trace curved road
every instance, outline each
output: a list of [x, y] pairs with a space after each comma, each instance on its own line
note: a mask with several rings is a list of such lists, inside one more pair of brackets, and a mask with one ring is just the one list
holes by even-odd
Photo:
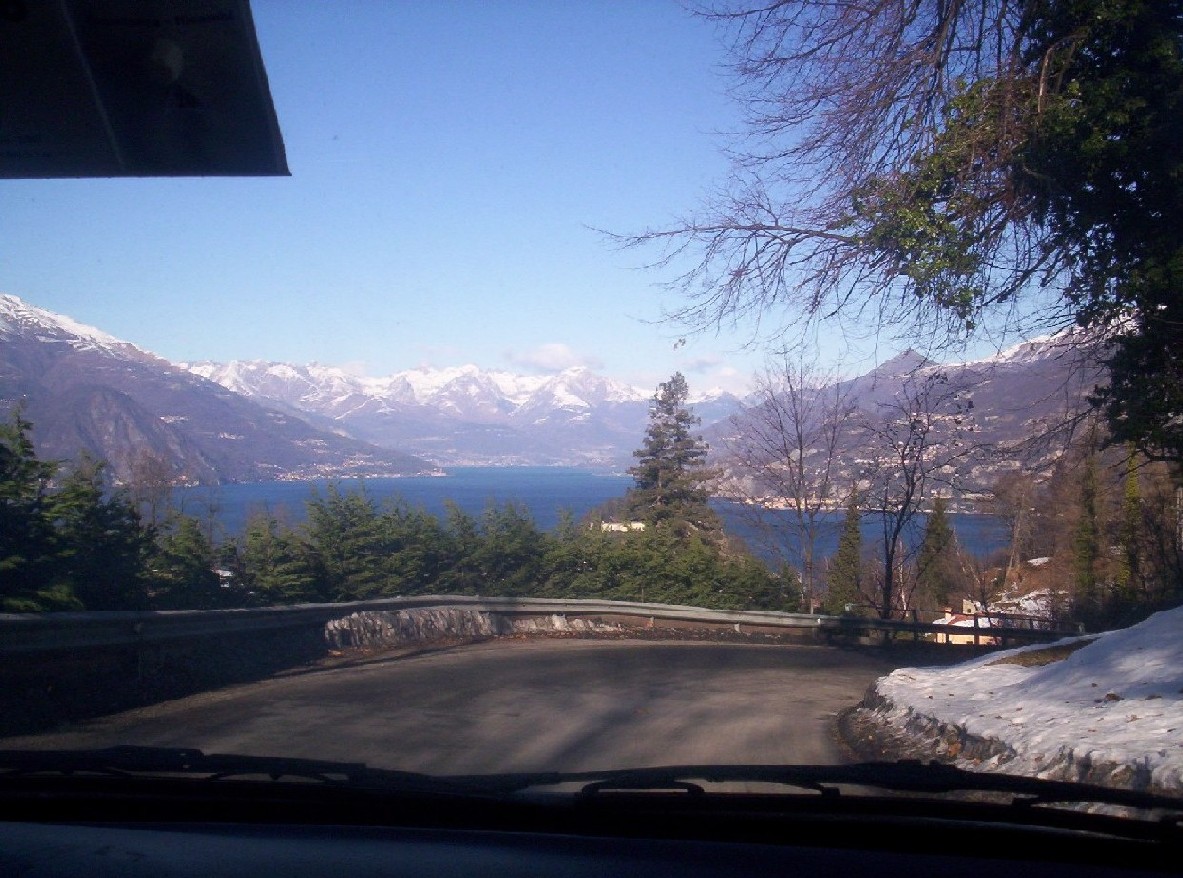
[[547, 770], [578, 770], [683, 763], [841, 763], [847, 758], [835, 737], [835, 715], [859, 701], [868, 685], [892, 667], [874, 656], [823, 647], [666, 642], [537, 639], [502, 639], [457, 648], [278, 678], [220, 690], [84, 723], [54, 733], [2, 741], [2, 747], [75, 748], [129, 744], [195, 747], [210, 752], [285, 755], [363, 762], [375, 766], [444, 774]]

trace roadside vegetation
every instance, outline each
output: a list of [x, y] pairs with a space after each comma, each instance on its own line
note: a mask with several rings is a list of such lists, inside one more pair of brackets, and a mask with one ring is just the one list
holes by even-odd
[[[699, 204], [665, 225], [608, 236], [661, 275], [658, 282], [676, 297], [668, 316], [687, 332], [751, 328], [752, 337], [779, 365], [756, 389], [761, 400], [737, 427], [732, 466], [759, 496], [788, 511], [809, 605], [888, 618], [940, 613], [945, 607], [1036, 612], [1096, 630], [1124, 625], [1183, 600], [1183, 296], [1183, 226], [1171, 220], [1183, 205], [1183, 163], [1179, 123], [1183, 89], [1183, 1], [1175, 0], [1015, 0], [993, 3], [703, 0], [691, 9], [716, 28], [728, 52], [728, 88], [742, 117], [725, 149], [729, 170]], [[937, 371], [915, 370], [882, 414], [844, 431], [856, 412], [839, 384], [815, 373], [823, 338], [910, 348], [938, 362], [971, 346], [1003, 346], [1044, 333], [1064, 339], [1082, 375], [1098, 374], [1081, 401], [1065, 406], [1054, 464], [1034, 467], [1013, 453], [1014, 474], [993, 487], [995, 511], [1012, 525], [1011, 551], [999, 559], [975, 559], [958, 547], [941, 503], [968, 487], [951, 483], [971, 453], [970, 402]], [[814, 558], [820, 514], [845, 507], [850, 521], [871, 514], [879, 532], [865, 546], [858, 527], [844, 529], [839, 553], [824, 568]], [[832, 464], [841, 459], [868, 463], [841, 483]], [[1039, 593], [1037, 609], [1022, 598]]]
[[335, 602], [425, 594], [485, 595], [626, 600], [730, 609], [799, 610], [801, 589], [793, 571], [774, 572], [728, 535], [710, 505], [704, 443], [692, 431], [697, 422], [686, 407], [687, 386], [677, 374], [655, 394], [643, 447], [636, 452], [635, 487], [617, 504], [579, 521], [568, 518], [552, 531], [540, 531], [527, 510], [515, 504], [489, 507], [475, 517], [453, 504], [443, 519], [402, 503], [381, 504], [361, 490], [343, 491], [332, 485], [307, 502], [305, 520], [295, 526], [266, 513], [251, 518], [240, 536], [218, 540], [216, 522], [180, 514], [154, 491], [106, 485], [102, 464], [83, 460], [71, 468], [37, 459], [29, 436], [30, 424], [19, 417], [0, 429], [0, 610], [11, 612], [136, 609], [202, 609], [314, 602]]
[[[870, 412], [857, 410], [839, 387], [804, 384], [797, 369], [768, 377], [755, 402], [735, 417], [723, 458], [728, 496], [740, 503], [745, 521], [768, 552], [795, 561], [800, 568], [804, 604], [831, 613], [929, 621], [954, 613], [1013, 614], [1017, 625], [1047, 621], [1098, 630], [1132, 624], [1151, 612], [1183, 601], [1183, 476], [1178, 462], [1155, 459], [1130, 442], [1117, 443], [1097, 413], [1080, 412], [1053, 431], [1005, 448], [979, 443], [973, 428], [978, 414], [957, 405], [932, 406], [933, 393], [913, 393], [906, 381], [898, 397]], [[953, 507], [991, 515], [1009, 537], [1008, 544], [985, 557], [962, 544], [950, 518]], [[1005, 464], [981, 469], [989, 479], [975, 478], [976, 468], [955, 465], [973, 449], [979, 460]], [[922, 372], [912, 383], [920, 387], [928, 380]]]
[[[344, 491], [332, 485], [309, 499], [301, 523], [257, 513], [236, 536], [221, 539], [215, 519], [182, 515], [159, 492], [140, 485], [110, 486], [101, 463], [84, 458], [71, 466], [38, 460], [29, 437], [30, 424], [19, 417], [0, 428], [0, 610], [8, 612], [146, 609], [208, 609], [438, 594], [611, 599], [734, 609], [805, 611], [811, 598], [817, 612], [932, 620], [968, 601], [983, 612], [1036, 613], [1058, 623], [1076, 623], [1091, 631], [1124, 626], [1183, 601], [1178, 479], [1171, 467], [1104, 443], [1094, 430], [1084, 431], [1049, 474], [1008, 474], [993, 489], [990, 509], [1011, 531], [1011, 546], [991, 558], [976, 558], [959, 543], [940, 498], [915, 510], [923, 524], [918, 540], [894, 554], [893, 604], [882, 613], [884, 555], [879, 539], [864, 540], [858, 524], [868, 513], [857, 490], [849, 491], [836, 552], [812, 563], [808, 592], [799, 571], [760, 560], [726, 531], [708, 502], [712, 477], [682, 376], [676, 375], [655, 393], [648, 430], [636, 454], [633, 489], [580, 521], [566, 516], [553, 531], [540, 531], [526, 508], [510, 503], [471, 514], [453, 505], [442, 518], [400, 502], [379, 503], [363, 489]], [[1040, 600], [1037, 611], [1018, 602], [1023, 595]]]

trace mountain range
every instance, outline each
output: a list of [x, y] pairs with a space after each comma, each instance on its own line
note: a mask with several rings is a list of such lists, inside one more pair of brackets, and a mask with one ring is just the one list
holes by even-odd
[[[164, 462], [176, 478], [195, 483], [431, 473], [453, 465], [579, 465], [618, 470], [628, 467], [643, 437], [654, 390], [628, 386], [581, 367], [539, 377], [465, 366], [445, 369], [421, 368], [375, 378], [355, 375], [337, 367], [255, 361], [172, 363], [98, 329], [23, 302], [15, 296], [0, 295], [0, 409], [21, 407], [41, 457], [69, 460], [84, 451], [108, 461], [116, 479], [130, 480], [146, 458]], [[1079, 346], [1054, 337], [1026, 343], [987, 360], [949, 365], [933, 364], [911, 350], [840, 386], [864, 418], [899, 406], [900, 392], [923, 376], [938, 376], [944, 397], [971, 403], [975, 440], [994, 453], [963, 459], [965, 480], [980, 483], [1013, 465], [1018, 447], [1075, 408], [1094, 380], [1071, 355]], [[740, 429], [732, 416], [759, 401], [714, 393], [690, 400], [713, 449], [726, 449]]]
[[[629, 466], [643, 435], [654, 390], [642, 390], [596, 374], [585, 368], [571, 368], [553, 375], [533, 376], [482, 370], [472, 365], [444, 369], [420, 368], [378, 378], [356, 376], [334, 367], [252, 361], [187, 364], [190, 371], [264, 404], [385, 447], [400, 448], [443, 465], [582, 465], [615, 469]], [[692, 400], [696, 412], [705, 423], [722, 418], [739, 408], [739, 398], [718, 392]]]
[[153, 462], [173, 479], [190, 483], [312, 478], [329, 475], [401, 475], [434, 471], [432, 463], [399, 451], [380, 448], [259, 403], [93, 327], [24, 303], [13, 295], [0, 295], [0, 413], [9, 417], [16, 408], [33, 426], [31, 435], [39, 458], [72, 460], [84, 452], [107, 462], [112, 475], [123, 482], [134, 478]]

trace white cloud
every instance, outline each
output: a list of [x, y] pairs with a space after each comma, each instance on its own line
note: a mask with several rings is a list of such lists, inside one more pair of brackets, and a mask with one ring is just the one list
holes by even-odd
[[563, 343], [545, 343], [525, 352], [509, 351], [505, 353], [506, 359], [515, 366], [543, 372], [555, 372], [577, 366], [582, 366], [593, 369], [602, 368], [602, 363], [596, 357], [577, 354], [570, 346]]
[[706, 374], [720, 365], [723, 361], [720, 355], [714, 354], [707, 354], [684, 360], [682, 368], [685, 372], [701, 374]]
[[738, 367], [724, 356], [712, 353], [708, 353], [684, 360], [680, 368], [691, 384], [692, 394], [705, 393], [718, 389], [742, 396], [751, 391], [752, 373]]
[[752, 390], [752, 375], [734, 367], [725, 365], [720, 367], [710, 375], [714, 385], [739, 396], [744, 396]]

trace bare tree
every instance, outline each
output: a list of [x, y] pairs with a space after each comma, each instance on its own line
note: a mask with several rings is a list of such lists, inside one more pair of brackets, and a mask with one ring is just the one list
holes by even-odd
[[1013, 337], [1075, 324], [1112, 343], [1102, 360], [1108, 375], [1090, 401], [1105, 413], [1114, 437], [1157, 459], [1183, 462], [1183, 373], [1176, 353], [1183, 344], [1178, 291], [1183, 231], [1162, 219], [1176, 213], [1183, 189], [1177, 154], [1183, 23], [1177, 3], [1045, 2], [1038, 0], [698, 0], [697, 13], [717, 25], [730, 52], [733, 93], [746, 116], [730, 150], [731, 174], [697, 211], [657, 227], [613, 237], [624, 247], [643, 247], [678, 295], [670, 316], [697, 330], [737, 325], [782, 344], [821, 324], [893, 338], [936, 354], [970, 340], [1003, 344]]
[[1006, 581], [1017, 585], [1022, 583], [1022, 563], [1029, 554], [1030, 537], [1033, 524], [1033, 511], [1036, 482], [1030, 473], [1016, 471], [1004, 474], [998, 478], [992, 490], [989, 506], [993, 514], [1006, 524], [1010, 535], [1010, 544], [1005, 572]]
[[[770, 545], [784, 561], [799, 567], [807, 611], [814, 612], [819, 601], [817, 546], [827, 527], [826, 514], [842, 508], [845, 501], [839, 471], [848, 449], [844, 446], [848, 422], [855, 409], [847, 384], [841, 383], [835, 373], [822, 373], [807, 358], [784, 355], [769, 364], [755, 382], [754, 402], [730, 420], [735, 432], [727, 441], [727, 457], [733, 484], [752, 524], [769, 538]], [[787, 528], [778, 527], [785, 519], [781, 512], [788, 511]]]
[[869, 463], [861, 489], [873, 514], [879, 515], [881, 525], [879, 541], [882, 564], [877, 592], [872, 604], [883, 619], [907, 612], [912, 594], [904, 572], [915, 542], [914, 528], [918, 517], [936, 492], [954, 493], [958, 487], [958, 465], [970, 459], [977, 449], [969, 434], [967, 421], [972, 418], [962, 388], [944, 371], [929, 367], [916, 370], [904, 379], [898, 392], [871, 412], [866, 412], [861, 431], [866, 451], [876, 457]]
[[994, 608], [997, 596], [1004, 583], [1005, 569], [987, 559], [976, 556], [965, 549], [959, 542], [954, 547], [955, 557], [960, 573], [965, 592], [979, 606], [987, 612]]
[[653, 267], [691, 266], [668, 281], [684, 302], [669, 315], [697, 329], [773, 316], [771, 333], [783, 340], [822, 320], [838, 320], [844, 327], [883, 331], [940, 345], [992, 327], [1003, 334], [1020, 315], [1015, 300], [1025, 292], [1023, 316], [1031, 320], [1033, 306], [1050, 325], [1071, 323], [1054, 296], [1039, 298], [1040, 284], [1061, 270], [1061, 257], [1035, 215], [1034, 201], [1012, 182], [1016, 156], [1045, 93], [1059, 85], [1056, 55], [1035, 69], [1023, 55], [1026, 3], [1015, 0], [875, 0], [819, 4], [793, 0], [759, 3], [720, 0], [698, 4], [694, 11], [717, 25], [729, 51], [734, 94], [746, 117], [730, 151], [733, 173], [699, 210], [664, 227], [616, 237], [624, 247], [657, 247]]
[[131, 461], [129, 477], [127, 483], [131, 498], [147, 524], [154, 527], [159, 526], [167, 519], [172, 508], [173, 487], [178, 475], [176, 468], [165, 458], [149, 450], [141, 449]]

